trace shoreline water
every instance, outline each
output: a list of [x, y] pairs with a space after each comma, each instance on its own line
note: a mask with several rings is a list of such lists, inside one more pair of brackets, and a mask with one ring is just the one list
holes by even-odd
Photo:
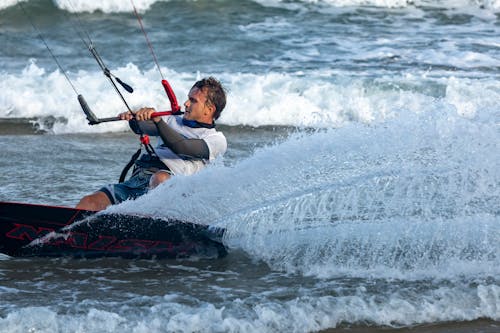
[[407, 328], [374, 327], [370, 326], [363, 327], [361, 326], [354, 326], [346, 328], [338, 328], [318, 331], [325, 333], [363, 333], [367, 332], [376, 333], [412, 333], [416, 332], [421, 333], [497, 333], [500, 329], [500, 322], [488, 320], [473, 320], [475, 321], [461, 322], [455, 322], [435, 324], [426, 324], [418, 325]]

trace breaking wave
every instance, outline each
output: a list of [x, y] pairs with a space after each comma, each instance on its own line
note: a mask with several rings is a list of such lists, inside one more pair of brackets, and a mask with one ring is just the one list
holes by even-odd
[[[281, 8], [291, 10], [324, 10], [325, 8], [340, 7], [340, 8], [365, 6], [370, 7], [393, 8], [418, 7], [455, 8], [469, 8], [488, 9], [497, 12], [500, 8], [500, 1], [496, 0], [321, 0], [317, 1], [305, 0], [288, 1], [278, 0], [254, 0], [252, 1], [263, 6]], [[82, 0], [53, 0], [52, 2], [46, 1], [48, 6], [49, 2], [56, 8], [72, 12], [91, 12], [100, 11], [108, 14], [134, 11], [129, 1], [117, 0], [110, 0], [94, 2]], [[156, 4], [170, 2], [170, 0], [135, 0], [134, 3], [137, 9], [142, 12], [148, 11]], [[0, 10], [11, 7], [16, 5], [19, 0], [0, 0]], [[223, 2], [218, 5], [223, 6], [229, 5], [233, 1]], [[25, 2], [30, 2], [35, 0], [29, 0]]]

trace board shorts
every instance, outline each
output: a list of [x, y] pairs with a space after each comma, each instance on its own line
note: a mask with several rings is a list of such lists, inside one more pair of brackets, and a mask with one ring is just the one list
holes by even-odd
[[136, 162], [132, 176], [127, 180], [121, 183], [115, 184], [110, 184], [103, 187], [99, 190], [107, 195], [112, 204], [116, 204], [129, 199], [134, 199], [147, 193], [149, 189], [149, 183], [151, 178], [154, 173], [161, 170], [172, 174], [172, 173], [162, 162], [162, 165], [158, 165], [156, 161], [154, 163], [150, 163], [147, 158], [141, 157], [141, 159]]

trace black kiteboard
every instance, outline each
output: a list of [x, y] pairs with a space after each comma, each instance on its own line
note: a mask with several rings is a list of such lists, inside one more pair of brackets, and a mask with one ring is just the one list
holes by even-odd
[[111, 257], [138, 258], [184, 258], [193, 256], [214, 258], [226, 256], [227, 252], [221, 240], [225, 229], [173, 219], [134, 215], [98, 213], [74, 208], [7, 202], [0, 202], [0, 252], [12, 256], [31, 257], [35, 256], [54, 257], [66, 256], [84, 258]]

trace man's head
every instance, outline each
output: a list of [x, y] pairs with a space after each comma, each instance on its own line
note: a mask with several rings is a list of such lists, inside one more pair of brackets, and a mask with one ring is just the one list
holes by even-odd
[[189, 93], [188, 99], [184, 104], [186, 113], [185, 113], [184, 118], [188, 120], [195, 120], [200, 122], [211, 123], [214, 119], [218, 119], [226, 104], [226, 95], [225, 90], [219, 81], [212, 77], [208, 77], [198, 81], [194, 84]]

